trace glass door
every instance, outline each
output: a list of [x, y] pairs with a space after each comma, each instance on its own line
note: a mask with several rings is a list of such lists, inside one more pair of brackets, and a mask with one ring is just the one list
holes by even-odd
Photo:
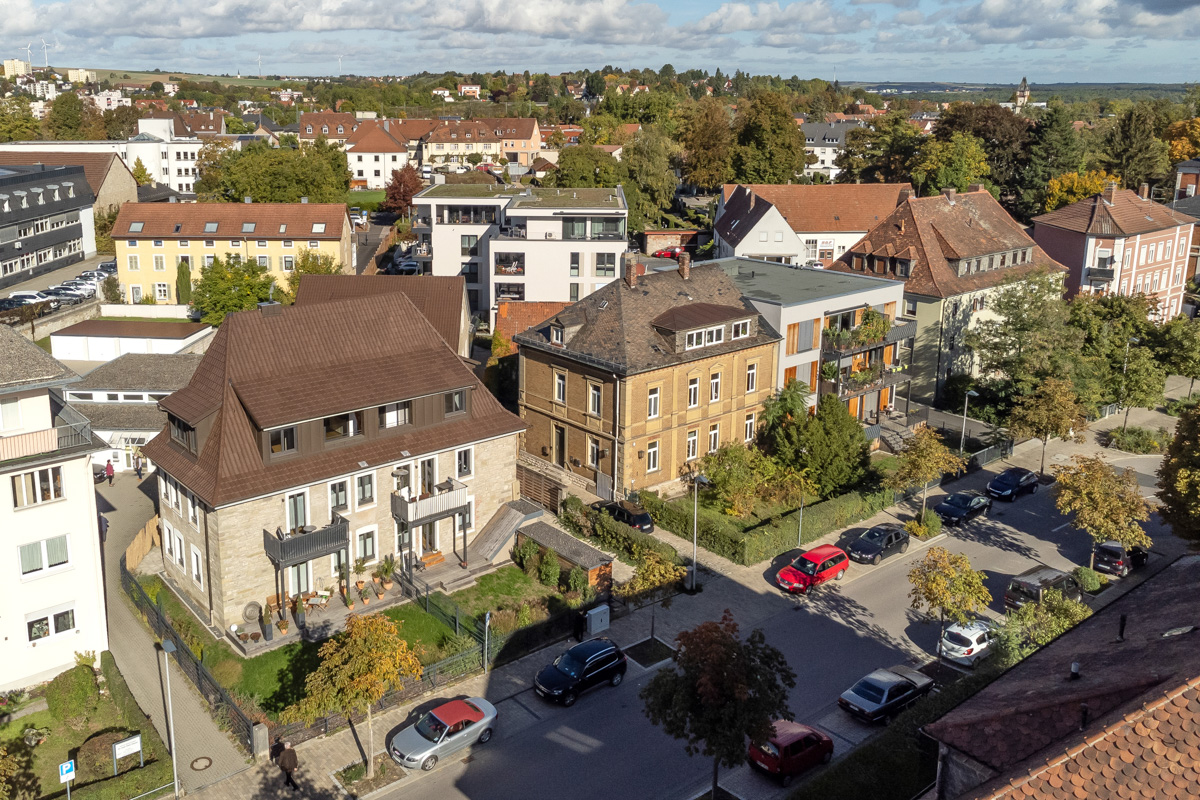
[[438, 551], [437, 523], [427, 523], [421, 526], [421, 536], [422, 554]]
[[289, 589], [291, 596], [301, 595], [310, 591], [310, 571], [308, 562], [303, 562], [292, 566], [288, 570]]

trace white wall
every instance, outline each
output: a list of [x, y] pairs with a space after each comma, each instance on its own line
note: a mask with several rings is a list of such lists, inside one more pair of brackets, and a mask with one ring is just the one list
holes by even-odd
[[[157, 304], [155, 305], [139, 305], [134, 309], [137, 317], [151, 319], [186, 319], [190, 308], [186, 305], [168, 304]], [[100, 304], [100, 317], [119, 316], [131, 316], [131, 306], [127, 304]]]
[[[375, 153], [367, 151], [349, 150], [347, 156], [353, 182], [363, 180], [367, 182], [366, 188], [373, 190], [384, 190], [390, 178], [392, 171], [402, 169], [408, 162], [407, 153]], [[377, 170], [381, 173], [377, 176], [373, 174]]]

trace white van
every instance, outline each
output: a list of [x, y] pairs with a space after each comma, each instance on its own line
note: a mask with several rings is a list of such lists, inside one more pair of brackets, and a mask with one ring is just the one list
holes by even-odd
[[424, 164], [421, 168], [421, 177], [425, 180], [431, 180], [432, 176], [432, 165], [428, 164]]

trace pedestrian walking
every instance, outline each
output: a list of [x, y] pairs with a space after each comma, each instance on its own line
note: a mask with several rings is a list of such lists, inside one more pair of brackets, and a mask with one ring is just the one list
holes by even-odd
[[294, 790], [298, 792], [300, 788], [295, 782], [293, 778], [293, 774], [298, 768], [298, 756], [290, 742], [284, 742], [282, 751], [277, 759], [277, 763], [285, 775], [285, 785], [290, 787]]
[[111, 459], [107, 461], [105, 469], [105, 475], [107, 478], [109, 485], [112, 486], [113, 484], [114, 472], [114, 467]]
[[139, 450], [133, 457], [133, 465], [139, 482], [142, 478], [142, 457]]

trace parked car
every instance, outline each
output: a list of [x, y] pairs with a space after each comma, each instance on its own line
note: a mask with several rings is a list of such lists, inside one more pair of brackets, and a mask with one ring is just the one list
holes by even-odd
[[9, 311], [22, 307], [26, 304], [23, 300], [12, 298], [0, 298], [0, 312]]
[[944, 658], [975, 668], [983, 660], [991, 656], [994, 652], [993, 646], [996, 635], [995, 627], [986, 621], [976, 620], [966, 624], [954, 623], [947, 627], [942, 638], [942, 654]]
[[658, 258], [677, 259], [680, 254], [686, 251], [683, 246], [670, 246], [672, 247], [662, 248], [653, 252], [652, 257]]
[[62, 282], [59, 287], [73, 287], [82, 290], [88, 298], [96, 295], [97, 287], [89, 282], [77, 279], [71, 279]]
[[433, 769], [441, 758], [451, 755], [474, 743], [484, 744], [492, 738], [497, 709], [483, 698], [474, 697], [469, 699], [450, 701], [426, 713], [414, 724], [398, 731], [392, 736], [388, 751], [394, 762], [410, 769], [418, 767], [426, 771]]
[[615, 643], [606, 638], [596, 638], [575, 645], [562, 654], [551, 664], [539, 671], [534, 680], [534, 687], [537, 694], [546, 699], [568, 707], [574, 704], [581, 693], [606, 681], [615, 687], [621, 683], [627, 669], [627, 657]]
[[70, 305], [81, 303], [87, 296], [78, 290], [67, 287], [51, 287], [42, 291], [42, 293], [51, 297], [62, 303]]
[[115, 258], [113, 258], [100, 263], [97, 268], [99, 271], [104, 272], [110, 275], [117, 273], [117, 263]]
[[647, 511], [636, 503], [629, 501], [599, 503], [594, 507], [598, 510], [607, 512], [613, 519], [643, 532], [651, 533], [655, 530], [652, 519]]
[[806, 551], [780, 570], [776, 577], [777, 585], [791, 593], [806, 593], [814, 587], [831, 580], [841, 580], [848, 566], [848, 557], [844, 551], [833, 545], [824, 544]]
[[72, 282], [73, 283], [65, 283], [53, 286], [41, 292], [45, 294], [53, 291], [64, 293], [68, 293], [82, 299], [91, 296], [89, 292], [89, 287]]
[[911, 535], [901, 526], [894, 523], [883, 523], [867, 530], [857, 539], [848, 546], [849, 557], [859, 563], [879, 564], [884, 557], [897, 553], [905, 553], [909, 546]]
[[478, 171], [489, 172], [496, 168], [494, 164], [486, 162], [484, 162], [479, 164], [474, 168]]
[[57, 300], [39, 291], [27, 290], [20, 290], [9, 293], [9, 298], [19, 300], [28, 305], [43, 302], [48, 303], [49, 310], [56, 310], [60, 305]]
[[95, 270], [91, 271], [86, 271], [78, 275], [79, 279], [88, 280], [97, 284], [100, 284], [110, 276], [107, 273], [102, 271]]
[[1072, 576], [1059, 570], [1043, 565], [1038, 565], [1014, 577], [1005, 592], [1004, 600], [1006, 609], [1017, 609], [1029, 602], [1040, 602], [1047, 589], [1058, 589], [1066, 598], [1081, 601], [1082, 593], [1078, 584]]
[[930, 691], [933, 685], [933, 679], [916, 670], [902, 664], [886, 669], [878, 669], [866, 676], [839, 697], [838, 704], [842, 709], [867, 722], [888, 721]]
[[948, 496], [933, 509], [947, 527], [958, 525], [987, 512], [991, 505], [991, 499], [977, 492], [968, 491], [955, 493]]
[[993, 498], [1014, 502], [1020, 494], [1027, 493], [1032, 494], [1037, 492], [1039, 485], [1037, 474], [1024, 468], [1012, 467], [999, 474], [988, 483], [986, 488], [987, 494]]
[[750, 746], [748, 754], [751, 765], [778, 779], [784, 787], [789, 786], [795, 777], [817, 764], [830, 762], [833, 751], [833, 741], [822, 732], [803, 724], [782, 720], [772, 722], [773, 734], [763, 745]]
[[1128, 575], [1131, 570], [1139, 568], [1145, 565], [1149, 555], [1146, 550], [1138, 546], [1127, 548], [1117, 541], [1111, 540], [1097, 546], [1095, 550], [1094, 567], [1096, 571], [1104, 572], [1122, 577]]

